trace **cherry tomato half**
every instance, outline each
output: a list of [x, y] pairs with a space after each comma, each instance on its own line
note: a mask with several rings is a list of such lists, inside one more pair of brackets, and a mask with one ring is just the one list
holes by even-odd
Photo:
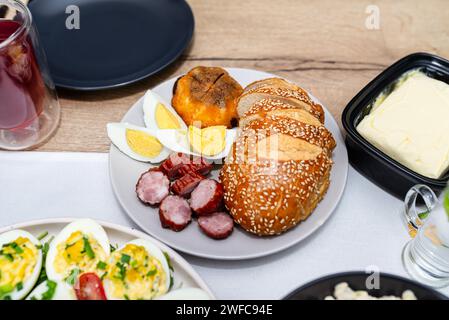
[[78, 280], [74, 286], [75, 292], [78, 300], [107, 300], [102, 282], [100, 278], [94, 273], [85, 273], [80, 276]]

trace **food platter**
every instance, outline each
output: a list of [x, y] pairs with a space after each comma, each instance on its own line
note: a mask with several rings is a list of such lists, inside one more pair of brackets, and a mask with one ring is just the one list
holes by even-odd
[[[186, 253], [204, 258], [230, 260], [240, 260], [260, 257], [275, 253], [295, 245], [313, 233], [329, 218], [336, 207], [343, 193], [345, 187], [348, 167], [347, 151], [337, 123], [325, 108], [325, 125], [334, 136], [337, 146], [333, 152], [334, 165], [331, 174], [329, 190], [312, 215], [306, 220], [291, 230], [279, 236], [271, 237], [259, 237], [245, 232], [237, 227], [230, 238], [218, 241], [208, 238], [197, 230], [198, 226], [192, 224], [181, 232], [175, 232], [161, 228], [157, 209], [144, 205], [137, 199], [135, 191], [136, 182], [141, 174], [148, 169], [151, 165], [132, 160], [112, 145], [110, 151], [110, 173], [113, 189], [122, 207], [135, 223], [151, 235], [173, 248]], [[243, 86], [255, 81], [275, 76], [268, 73], [253, 70], [234, 68], [227, 68], [228, 73]], [[130, 109], [121, 121], [140, 126], [144, 125], [142, 114], [143, 99], [139, 99]], [[176, 78], [172, 78], [152, 90], [167, 101], [171, 101], [172, 93]], [[213, 170], [212, 176], [218, 178], [218, 170]], [[312, 97], [317, 102], [319, 101]]]
[[[173, 288], [180, 286], [184, 288], [200, 288], [206, 292], [213, 298], [213, 294], [206, 284], [188, 262], [177, 253], [167, 246], [140, 231], [108, 222], [97, 221], [105, 230], [110, 240], [111, 245], [119, 246], [134, 239], [143, 239], [149, 241], [155, 245], [169, 256], [174, 270], [174, 281]], [[0, 228], [0, 234], [12, 230], [19, 229], [27, 231], [36, 237], [40, 234], [48, 232], [48, 237], [58, 234], [64, 226], [76, 220], [72, 218], [52, 218], [25, 222], [12, 225], [6, 227]]]

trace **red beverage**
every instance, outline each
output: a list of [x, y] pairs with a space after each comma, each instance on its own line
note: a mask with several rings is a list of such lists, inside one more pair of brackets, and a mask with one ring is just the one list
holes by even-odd
[[[43, 110], [43, 106], [46, 93], [45, 85], [38, 65], [36, 59], [33, 47], [30, 39], [26, 32], [22, 32], [18, 37], [4, 47], [0, 49], [0, 129], [12, 130], [25, 128], [37, 118]], [[0, 21], [0, 45], [19, 29], [21, 24], [15, 21]]]

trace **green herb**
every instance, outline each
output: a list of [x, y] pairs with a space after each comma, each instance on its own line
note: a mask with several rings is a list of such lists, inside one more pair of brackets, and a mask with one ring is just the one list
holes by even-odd
[[103, 281], [106, 276], [107, 276], [108, 272], [106, 272], [102, 274], [100, 278], [102, 281]]
[[423, 220], [427, 218], [429, 214], [429, 211], [426, 211], [419, 213], [418, 216], [421, 220]]
[[11, 242], [10, 244], [9, 242], [9, 246], [15, 250], [16, 252], [17, 253], [19, 254], [23, 253], [23, 249], [15, 242]]
[[23, 289], [23, 284], [24, 283], [20, 282], [16, 285], [16, 289], [19, 291]]
[[121, 280], [124, 281], [126, 274], [126, 268], [123, 263], [117, 262], [116, 265], [119, 269], [119, 274], [115, 277]]
[[157, 269], [155, 268], [153, 268], [153, 269], [149, 271], [146, 275], [147, 277], [155, 275], [157, 273]]
[[46, 232], [41, 232], [43, 233], [39, 234], [37, 238], [39, 239], [37, 240], [42, 240], [48, 235], [48, 231], [44, 231]]
[[443, 201], [443, 206], [445, 210], [448, 217], [449, 219], [449, 190], [447, 190], [446, 192], [445, 190]]
[[132, 260], [131, 263], [131, 267], [136, 268], [138, 267], [138, 263], [137, 260]]
[[[49, 246], [51, 242], [54, 238], [54, 236], [52, 236], [48, 241], [43, 244], [40, 248], [42, 252], [42, 265], [45, 266], [45, 263], [48, 251], [49, 251]], [[42, 267], [37, 283], [37, 285], [47, 280], [47, 276], [45, 268], [46, 267]]]
[[81, 271], [77, 268], [73, 268], [69, 275], [65, 280], [67, 283], [73, 286], [75, 283], [77, 279], [80, 272]]
[[70, 244], [66, 244], [65, 246], [65, 250], [66, 250], [75, 245], [77, 243], [72, 243]]
[[118, 245], [114, 246], [111, 244], [110, 245], [110, 249], [111, 253], [117, 250]]
[[163, 253], [166, 259], [170, 270], [173, 271], [174, 271], [174, 269], [172, 265], [170, 255], [169, 257], [168, 253], [164, 252]]
[[174, 269], [171, 262], [170, 256], [165, 252], [163, 252], [164, 255], [167, 261], [168, 267], [169, 265], [170, 273], [170, 281], [169, 290], [173, 287], [174, 283], [174, 279], [173, 275]]
[[121, 262], [124, 263], [129, 264], [131, 258], [130, 256], [126, 254], [122, 254], [121, 258]]
[[48, 279], [46, 283], [47, 285], [47, 291], [42, 294], [41, 299], [42, 300], [52, 300], [53, 297], [56, 291], [57, 283], [53, 281], [49, 280]]
[[14, 261], [14, 257], [11, 255], [13, 254], [5, 253], [2, 251], [0, 251], [0, 255], [3, 255], [8, 261], [12, 262]]
[[125, 301], [126, 300], [130, 300], [129, 296], [126, 294], [124, 294]]
[[13, 286], [9, 284], [5, 284], [5, 285], [0, 286], [0, 299], [5, 300], [10, 300], [8, 299], [7, 298], [7, 294], [8, 294], [14, 290], [14, 288]]
[[2, 299], [3, 300], [12, 300], [11, 296], [9, 295], [5, 295], [7, 296], [3, 296]]
[[98, 262], [96, 267], [101, 270], [105, 270], [107, 265], [105, 262], [101, 261]]
[[87, 237], [84, 236], [83, 239], [84, 244], [84, 248], [83, 250], [87, 255], [90, 259], [94, 259], [95, 258], [95, 254], [89, 242]]

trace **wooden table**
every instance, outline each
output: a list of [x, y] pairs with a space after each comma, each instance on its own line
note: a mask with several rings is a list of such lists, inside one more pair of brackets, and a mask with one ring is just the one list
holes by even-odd
[[[449, 59], [449, 0], [380, 0], [339, 0], [302, 1], [297, 0], [189, 0], [196, 19], [195, 35], [191, 46], [178, 61], [157, 75], [131, 86], [108, 91], [84, 93], [63, 91], [59, 92], [62, 114], [61, 126], [54, 137], [38, 149], [44, 151], [79, 151], [108, 152], [109, 141], [106, 135], [106, 123], [118, 121], [146, 90], [197, 65], [251, 68], [271, 72], [296, 82], [316, 95], [340, 122], [341, 112], [349, 100], [368, 82], [390, 64], [409, 53], [420, 51], [432, 52]], [[366, 12], [368, 5], [376, 5], [380, 14], [380, 29], [368, 29], [365, 23], [370, 14]]]

